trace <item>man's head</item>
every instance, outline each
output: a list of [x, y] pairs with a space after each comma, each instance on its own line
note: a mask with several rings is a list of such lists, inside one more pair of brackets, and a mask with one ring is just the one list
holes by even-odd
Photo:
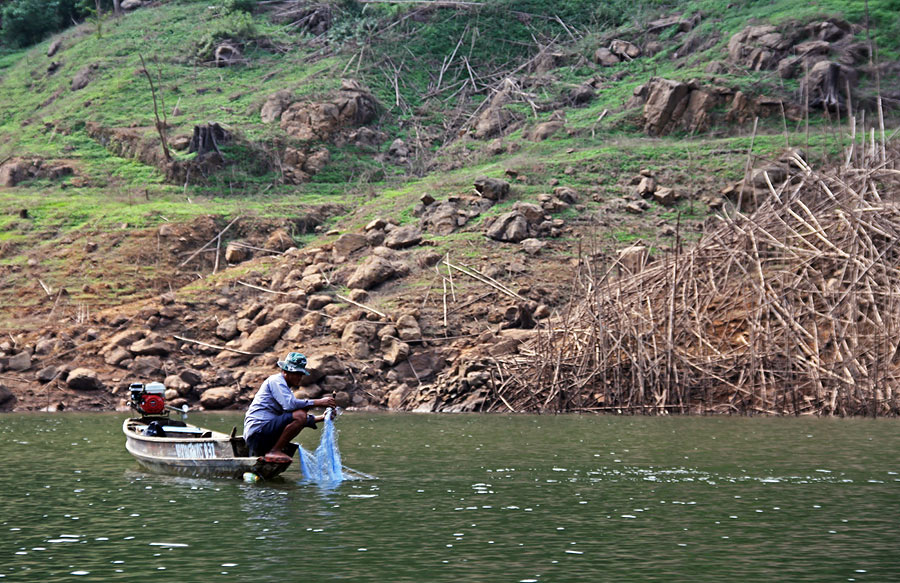
[[296, 352], [290, 352], [285, 356], [284, 360], [278, 361], [277, 364], [282, 370], [286, 380], [290, 386], [298, 386], [301, 377], [310, 373], [306, 370], [307, 360], [303, 354]]

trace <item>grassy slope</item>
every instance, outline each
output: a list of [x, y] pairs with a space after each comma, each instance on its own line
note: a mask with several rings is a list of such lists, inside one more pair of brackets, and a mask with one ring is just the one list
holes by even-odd
[[[498, 2], [495, 10], [428, 9], [421, 18], [414, 18], [417, 8], [369, 5], [360, 13], [342, 12], [327, 39], [344, 49], [326, 53], [260, 15], [251, 19], [222, 14], [202, 2], [168, 2], [105, 23], [102, 38], [90, 24], [63, 32], [63, 50], [51, 59], [45, 56], [49, 40], [33, 48], [0, 55], [0, 161], [10, 155], [71, 160], [88, 185], [75, 188], [72, 179], [36, 182], [0, 192], [0, 245], [9, 245], [0, 265], [17, 265], [51, 247], [126, 224], [134, 229], [187, 220], [199, 215], [281, 217], [308, 203], [343, 202], [355, 207], [341, 226], [356, 229], [374, 216], [389, 214], [412, 222], [411, 209], [423, 191], [437, 197], [468, 191], [476, 175], [501, 176], [507, 167], [523, 171], [529, 179], [517, 188], [518, 198], [532, 200], [553, 179], [591, 194], [585, 215], [626, 192], [623, 182], [645, 167], [666, 174], [669, 183], [697, 196], [742, 175], [750, 128], [714, 127], [705, 135], [648, 139], [639, 130], [636, 113], [620, 109], [635, 86], [654, 76], [703, 79], [705, 63], [721, 57], [728, 38], [750, 22], [804, 20], [815, 15], [839, 15], [860, 22], [864, 3], [829, 0], [801, 5], [785, 0], [733, 3], [705, 0], [660, 4], [558, 2], [550, 12], [545, 1]], [[278, 127], [259, 123], [259, 107], [268, 95], [285, 88], [312, 99], [337, 88], [342, 73], [361, 77], [389, 110], [378, 123], [390, 135], [417, 141], [439, 161], [457, 160], [457, 170], [433, 172], [417, 179], [387, 165], [382, 182], [364, 183], [358, 178], [379, 164], [353, 150], [332, 148], [334, 163], [313, 182], [299, 187], [274, 184], [275, 174], [254, 174], [239, 162], [207, 186], [178, 187], [164, 183], [157, 169], [111, 155], [83, 131], [87, 120], [110, 126], [153, 127], [152, 102], [137, 52], [142, 52], [160, 83], [168, 112], [177, 104], [182, 115], [168, 117], [172, 135], [189, 132], [194, 124], [213, 120], [225, 123], [261, 146], [286, 140]], [[567, 110], [567, 134], [542, 143], [524, 141], [519, 130], [504, 139], [521, 148], [513, 155], [491, 156], [467, 136], [444, 148], [442, 133], [451, 119], [464, 120], [484, 97], [493, 71], [509, 69], [534, 55], [534, 38], [546, 46], [554, 40], [575, 56], [546, 80], [527, 89], [537, 104], [554, 103], [567, 88], [599, 75], [603, 81], [597, 98], [585, 107]], [[589, 63], [590, 54], [604, 41], [658, 15], [675, 11], [705, 15], [695, 34], [718, 40], [712, 47], [680, 61], [672, 58], [680, 42], [673, 38], [664, 52], [601, 71]], [[224, 31], [240, 30], [247, 39], [248, 65], [221, 69], [196, 64], [195, 53], [203, 38]], [[435, 85], [441, 65], [460, 40], [481, 91], [453, 96], [451, 89], [423, 99]], [[898, 0], [870, 1], [870, 17], [882, 59], [897, 58], [900, 35]], [[779, 122], [764, 122], [753, 146], [756, 156], [772, 156], [788, 142], [806, 145], [806, 136], [794, 126], [786, 137]], [[638, 238], [655, 239], [651, 221], [622, 221], [599, 235], [613, 244]], [[728, 80], [750, 94], [790, 91], [773, 73], [756, 73]], [[83, 273], [68, 273], [62, 260], [44, 259], [45, 276], [57, 285], [77, 286]], [[814, 119], [810, 147], [815, 156], [833, 151], [837, 145], [823, 120]], [[654, 209], [653, 217], [702, 219], [704, 214], [688, 199], [674, 210]], [[88, 62], [100, 65], [91, 84], [82, 91], [70, 91], [71, 77]], [[467, 231], [436, 240], [442, 250], [469, 247], [481, 238]], [[447, 68], [442, 87], [461, 84], [470, 74], [459, 57]], [[550, 111], [535, 112], [521, 104], [527, 124], [548, 118]], [[16, 272], [11, 287], [34, 285], [24, 272]], [[390, 66], [400, 70], [399, 102], [391, 81]], [[359, 47], [373, 29], [383, 42]], [[559, 15], [577, 34], [568, 34], [550, 14]], [[537, 18], [512, 18], [509, 7], [521, 13], [533, 13]], [[52, 59], [62, 64], [53, 75], [46, 72]], [[604, 109], [611, 112], [601, 125], [594, 123]], [[18, 218], [19, 208], [29, 208], [29, 219]], [[242, 151], [225, 151], [233, 158], [245, 158]], [[8, 291], [0, 302], [12, 301]]]

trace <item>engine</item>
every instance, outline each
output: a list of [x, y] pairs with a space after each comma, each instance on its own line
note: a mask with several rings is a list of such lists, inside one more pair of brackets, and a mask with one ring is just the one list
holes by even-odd
[[160, 415], [166, 413], [165, 394], [166, 388], [162, 383], [156, 382], [152, 382], [147, 384], [139, 383], [133, 383], [129, 386], [130, 396], [131, 397], [130, 406], [143, 415]]

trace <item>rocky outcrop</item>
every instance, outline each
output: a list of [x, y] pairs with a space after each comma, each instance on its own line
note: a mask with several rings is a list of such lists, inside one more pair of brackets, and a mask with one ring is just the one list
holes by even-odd
[[74, 168], [67, 163], [59, 163], [38, 158], [26, 159], [16, 157], [7, 160], [0, 164], [0, 186], [12, 187], [29, 180], [42, 179], [57, 180], [74, 174]]
[[294, 137], [303, 140], [314, 140], [329, 141], [340, 130], [345, 127], [370, 123], [377, 117], [378, 105], [373, 95], [354, 81], [344, 80], [338, 94], [331, 101], [310, 103], [306, 102], [293, 103], [282, 113], [280, 125], [285, 132]]
[[363, 263], [359, 265], [349, 279], [347, 285], [352, 288], [357, 288], [366, 290], [374, 287], [384, 282], [393, 277], [397, 270], [391, 261], [375, 255], [371, 255], [365, 259]]
[[92, 369], [86, 368], [76, 368], [69, 372], [66, 380], [68, 387], [74, 390], [83, 391], [101, 390], [106, 387], [99, 377], [97, 372]]

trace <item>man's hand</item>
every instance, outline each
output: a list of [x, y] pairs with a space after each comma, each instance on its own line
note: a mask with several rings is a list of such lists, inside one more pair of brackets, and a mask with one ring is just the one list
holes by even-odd
[[324, 397], [319, 399], [315, 399], [313, 402], [314, 406], [323, 407], [335, 407], [336, 405], [335, 399], [331, 396], [327, 396], [329, 397]]

